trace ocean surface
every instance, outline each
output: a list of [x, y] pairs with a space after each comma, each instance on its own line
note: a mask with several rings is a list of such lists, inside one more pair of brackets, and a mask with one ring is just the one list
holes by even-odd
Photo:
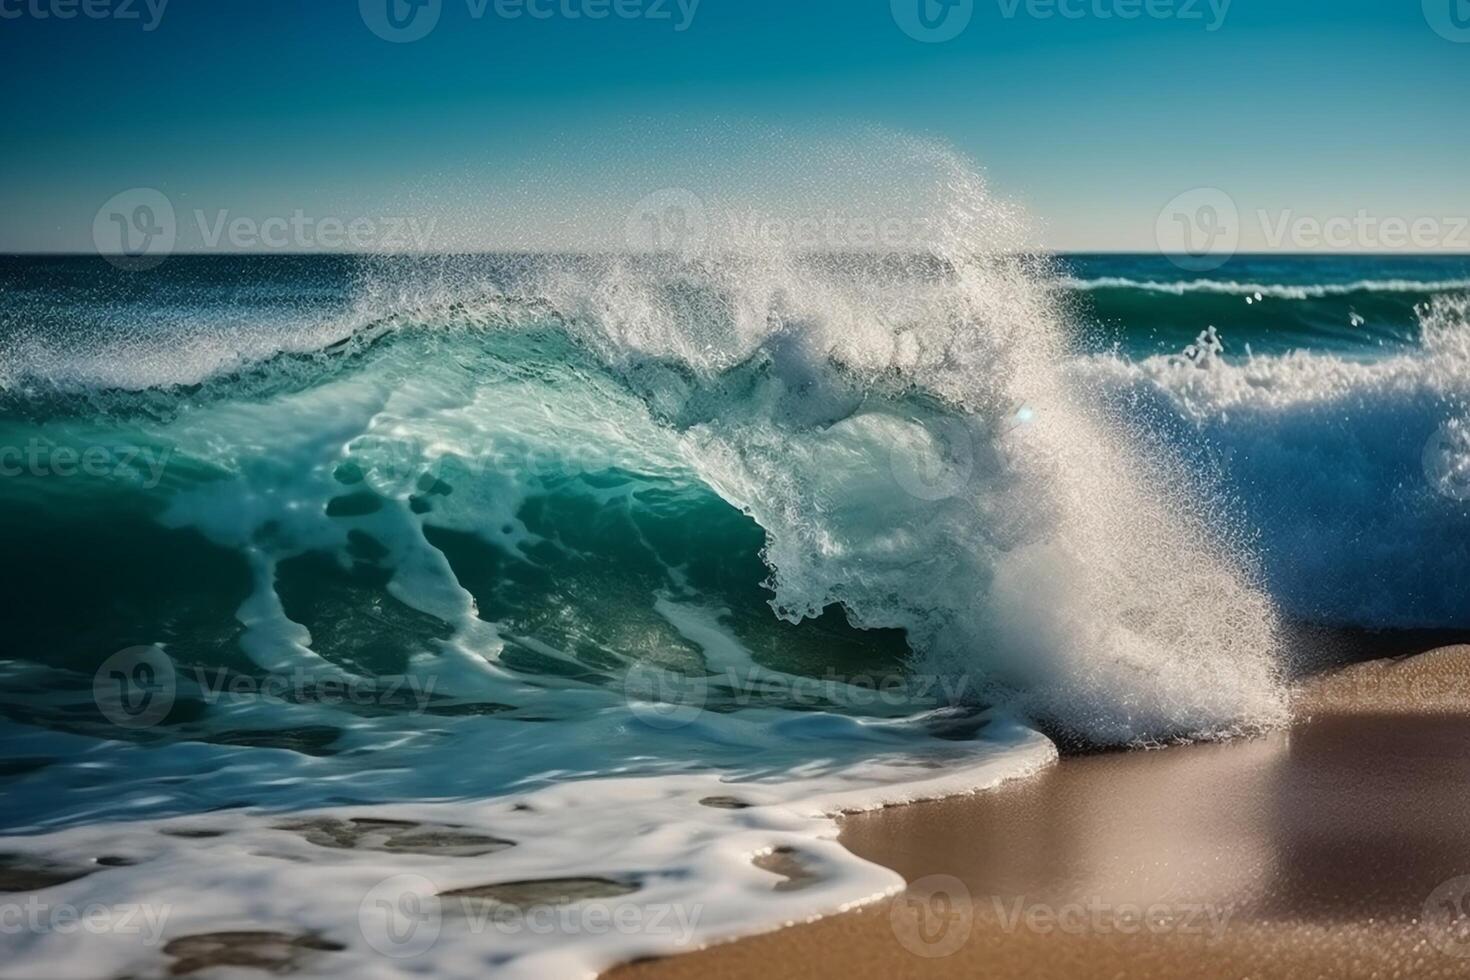
[[79, 977], [163, 973], [186, 936], [258, 929], [300, 936], [314, 976], [584, 976], [612, 964], [828, 913], [902, 888], [899, 876], [852, 857], [835, 842], [835, 812], [982, 788], [1049, 765], [1061, 740], [1123, 746], [1250, 734], [1284, 722], [1293, 626], [1470, 627], [1470, 257], [1239, 257], [1204, 275], [1157, 256], [975, 254], [958, 235], [921, 254], [811, 256], [749, 250], [688, 256], [179, 256], [140, 272], [94, 257], [0, 257], [0, 590], [6, 598], [0, 658], [0, 867], [51, 869], [51, 903], [150, 908], [165, 920], [155, 933], [44, 930], [6, 937], [0, 977]]

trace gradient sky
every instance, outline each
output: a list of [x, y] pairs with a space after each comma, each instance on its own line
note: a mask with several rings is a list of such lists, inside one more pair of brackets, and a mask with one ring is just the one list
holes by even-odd
[[923, 43], [903, 31], [894, 7], [914, 0], [700, 0], [686, 29], [676, 0], [667, 0], [668, 19], [569, 19], [559, 11], [599, 0], [537, 0], [555, 11], [549, 19], [498, 17], [495, 0], [476, 18], [477, 0], [443, 0], [436, 27], [420, 41], [390, 44], [371, 31], [357, 0], [170, 0], [153, 30], [146, 0], [124, 0], [138, 19], [41, 16], [110, 0], [0, 0], [0, 49], [9, 88], [0, 111], [0, 251], [89, 251], [98, 207], [131, 187], [160, 188], [183, 214], [358, 216], [430, 215], [452, 229], [457, 247], [562, 246], [583, 214], [621, 213], [646, 194], [671, 186], [721, 194], [742, 181], [769, 198], [800, 201], [816, 180], [824, 200], [874, 201], [904, 180], [881, 140], [818, 175], [807, 171], [872, 128], [940, 139], [975, 161], [996, 188], [1040, 220], [1038, 245], [1070, 250], [1154, 250], [1157, 215], [1178, 194], [1204, 185], [1224, 189], [1245, 214], [1242, 247], [1258, 249], [1254, 213], [1449, 219], [1470, 214], [1470, 29], [1456, 33], [1452, 11], [1470, 23], [1470, 0], [1356, 0], [1232, 0], [1221, 23], [1209, 0], [1151, 0], [1166, 9], [1190, 5], [1194, 18], [1100, 17], [1129, 7], [1130, 0], [1061, 0], [1082, 17], [1033, 16], [1036, 1], [976, 0], [968, 27], [948, 42]]

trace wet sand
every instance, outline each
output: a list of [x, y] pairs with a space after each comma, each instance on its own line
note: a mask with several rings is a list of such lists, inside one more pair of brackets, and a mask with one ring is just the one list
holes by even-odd
[[1161, 978], [1470, 977], [1470, 646], [1361, 664], [1306, 681], [1296, 693], [1293, 728], [1267, 738], [1232, 743], [1069, 757], [1042, 775], [973, 796], [850, 816], [843, 821], [842, 841], [852, 852], [899, 871], [910, 884], [904, 895], [844, 914], [665, 960], [633, 964], [608, 974], [617, 980], [794, 976], [893, 977]]

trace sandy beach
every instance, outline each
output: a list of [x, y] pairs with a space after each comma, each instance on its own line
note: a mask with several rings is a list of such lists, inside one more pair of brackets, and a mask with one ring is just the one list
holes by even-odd
[[1175, 978], [1470, 977], [1470, 646], [1352, 665], [1305, 681], [1295, 689], [1293, 727], [1264, 739], [1067, 757], [1049, 771], [988, 793], [849, 816], [843, 822], [842, 842], [856, 854], [899, 871], [910, 884], [907, 893], [860, 909], [666, 960], [632, 964], [608, 974], [616, 980], [768, 977], [775, 975]]

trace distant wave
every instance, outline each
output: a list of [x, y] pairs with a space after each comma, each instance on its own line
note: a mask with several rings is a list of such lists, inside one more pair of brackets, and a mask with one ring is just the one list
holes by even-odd
[[1127, 289], [1180, 296], [1195, 293], [1268, 297], [1287, 300], [1300, 300], [1365, 293], [1436, 293], [1470, 291], [1470, 279], [1430, 281], [1398, 280], [1368, 280], [1338, 284], [1268, 284], [1202, 279], [1175, 282], [1139, 281], [1121, 277], [1103, 277], [1091, 279], [1069, 278], [1059, 280], [1062, 288], [1084, 292]]
[[1142, 414], [1181, 420], [1171, 441], [1198, 446], [1201, 464], [1218, 472], [1254, 532], [1269, 592], [1285, 613], [1296, 619], [1377, 628], [1459, 627], [1470, 620], [1470, 324], [1470, 297], [1438, 297], [1421, 308], [1417, 345], [1370, 359], [1308, 349], [1275, 356], [1222, 357], [1210, 331], [1185, 354], [1133, 360], [1111, 355], [1080, 359], [1070, 366], [1074, 382], [1136, 407]]

